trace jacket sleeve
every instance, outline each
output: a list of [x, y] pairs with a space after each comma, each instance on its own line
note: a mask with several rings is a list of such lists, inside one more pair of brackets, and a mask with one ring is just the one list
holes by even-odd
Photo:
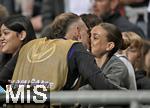
[[0, 70], [0, 81], [6, 81], [11, 79], [13, 74], [13, 70], [14, 71], [17, 60], [18, 54], [17, 54], [11, 58]]
[[[84, 79], [88, 81], [88, 83], [93, 87], [91, 88], [99, 90], [114, 89], [118, 89], [118, 87], [110, 82], [108, 78], [102, 73], [101, 69], [97, 68], [99, 67], [97, 66], [93, 56], [88, 52], [86, 50], [81, 43], [76, 43], [78, 44], [74, 44], [71, 49], [74, 49], [73, 52], [70, 53], [69, 56], [71, 55], [70, 59], [68, 60], [73, 61], [71, 62], [75, 64], [73, 65], [77, 68], [76, 70]], [[67, 65], [69, 66], [71, 65]], [[70, 68], [72, 67], [68, 67]], [[73, 71], [72, 73], [74, 73]]]
[[128, 81], [129, 77], [128, 70], [127, 68], [122, 61], [120, 61], [119, 57], [117, 61], [117, 59], [109, 60], [112, 62], [109, 62], [109, 64], [105, 66], [104, 70], [103, 68], [103, 72], [107, 77], [108, 78], [109, 78], [112, 83], [117, 86], [121, 89], [125, 89], [125, 88], [129, 89], [129, 79]]

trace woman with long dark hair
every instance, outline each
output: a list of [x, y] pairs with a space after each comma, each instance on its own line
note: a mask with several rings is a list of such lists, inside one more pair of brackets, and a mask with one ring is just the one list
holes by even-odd
[[6, 18], [1, 22], [0, 31], [0, 51], [3, 55], [3, 57], [1, 61], [0, 62], [0, 80], [2, 81], [6, 81], [10, 79], [11, 79], [16, 63], [18, 57], [18, 53], [21, 47], [25, 44], [31, 40], [36, 38], [34, 30], [32, 25], [30, 21], [30, 20], [25, 17], [21, 15], [17, 15], [15, 16], [11, 16]]

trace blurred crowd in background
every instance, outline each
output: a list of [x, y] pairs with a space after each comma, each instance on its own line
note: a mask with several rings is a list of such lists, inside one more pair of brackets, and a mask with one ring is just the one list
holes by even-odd
[[[80, 0], [81, 1], [73, 0], [24, 0], [0, 0], [0, 4], [5, 6], [7, 9], [9, 13], [9, 15], [17, 14], [21, 14], [30, 18], [35, 29], [39, 34], [44, 27], [44, 26], [53, 21], [54, 18], [61, 13], [66, 12], [71, 12], [75, 13], [79, 15], [85, 13], [93, 13], [95, 7], [97, 8], [94, 2], [99, 0]], [[135, 24], [140, 27], [143, 31], [146, 39], [149, 39], [150, 34], [149, 25], [149, 14], [150, 8], [148, 8], [149, 2], [149, 0], [119, 0], [120, 2], [118, 6], [118, 10], [119, 10], [121, 15], [126, 17], [129, 21]], [[95, 11], [97, 11], [96, 8]]]

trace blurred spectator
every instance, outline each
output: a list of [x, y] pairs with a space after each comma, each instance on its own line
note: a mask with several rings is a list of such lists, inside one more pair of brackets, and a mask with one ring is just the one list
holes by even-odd
[[48, 24], [53, 21], [54, 18], [61, 13], [66, 12], [72, 12], [77, 14], [88, 13], [90, 12], [91, 2], [90, 0], [77, 0], [79, 1], [75, 0], [43, 0], [42, 9], [42, 18], [43, 24], [44, 26]]
[[125, 5], [125, 14], [131, 22], [137, 25], [138, 26], [144, 31], [146, 38], [147, 39], [149, 38], [147, 29], [148, 25], [147, 26], [148, 21], [148, 17], [147, 19], [148, 14], [147, 9], [149, 0], [121, 0], [121, 3], [124, 7]]
[[135, 76], [136, 76], [137, 88], [139, 90], [150, 90], [150, 78], [146, 76], [146, 71], [142, 70], [138, 71], [136, 71]]
[[142, 37], [145, 38], [145, 36], [143, 32], [140, 28], [135, 25], [131, 23], [123, 16], [122, 17], [118, 10], [119, 2], [119, 0], [95, 0], [93, 7], [94, 14], [95, 14], [100, 17], [102, 17], [102, 18], [104, 22], [108, 22], [113, 24], [117, 26], [122, 32], [128, 31], [132, 31], [137, 33], [138, 34]]
[[150, 90], [150, 84], [149, 86], [150, 82], [150, 62], [149, 64], [150, 58], [150, 41], [146, 40], [144, 40], [142, 50], [141, 62], [143, 63], [141, 70], [136, 71], [136, 75], [137, 85], [138, 89], [146, 89]]
[[137, 90], [136, 82], [135, 77], [135, 73], [134, 69], [132, 65], [128, 59], [126, 54], [124, 52], [131, 44], [133, 42], [129, 41], [132, 39], [130, 39], [130, 35], [128, 35], [128, 32], [123, 32], [122, 35], [123, 39], [123, 43], [122, 46], [115, 55], [118, 57], [119, 57], [119, 59], [123, 61], [123, 62], [126, 66], [128, 69], [129, 74], [130, 88], [132, 90]]
[[[6, 7], [0, 4], [0, 27], [1, 25], [2, 20], [5, 20], [3, 19], [9, 16], [9, 13]], [[1, 66], [2, 59], [4, 55], [0, 52], [0, 64]], [[1, 47], [0, 45], [0, 49], [1, 51]], [[10, 57], [6, 58], [7, 59], [10, 59], [8, 58]], [[0, 33], [1, 35], [1, 31]], [[6, 61], [7, 61], [8, 60], [6, 60]], [[1, 67], [0, 66], [0, 68], [1, 68]]]
[[142, 51], [143, 50], [141, 50], [143, 45], [143, 41], [141, 37], [137, 34], [133, 32], [127, 32], [126, 34], [130, 36], [131, 44], [126, 50], [125, 53], [127, 56], [129, 60], [132, 64], [135, 70], [136, 71], [141, 69], [143, 64], [141, 61]]
[[144, 45], [143, 43], [142, 51], [144, 63], [143, 62], [144, 66], [145, 67], [143, 67], [147, 74], [145, 75], [148, 76], [150, 79], [150, 62], [149, 64], [150, 58], [150, 41], [146, 40], [144, 40]]
[[22, 0], [24, 1], [21, 0], [20, 4], [21, 6], [20, 5], [21, 9], [21, 14], [29, 18], [32, 17], [33, 11], [34, 0]]
[[42, 21], [41, 12], [41, 8], [42, 0], [21, 0], [20, 3], [21, 7], [20, 5], [21, 9], [21, 14], [29, 18], [30, 18], [31, 21], [35, 31], [38, 32], [42, 29]]
[[8, 11], [11, 15], [15, 13], [15, 1], [13, 0], [0, 0], [0, 4], [4, 5], [7, 9]]
[[6, 7], [0, 4], [0, 21], [1, 23], [2, 19], [9, 16], [9, 13]]
[[42, 7], [42, 18], [43, 24], [44, 26], [48, 24], [53, 21], [56, 16], [59, 15], [59, 14], [64, 12], [64, 7], [65, 9], [64, 4], [64, 0], [43, 0]]
[[148, 11], [148, 22], [147, 27], [148, 35], [147, 33], [148, 37], [148, 40], [150, 40], [150, 2], [149, 0]]
[[127, 33], [130, 37], [131, 44], [126, 50], [124, 53], [126, 54], [129, 60], [132, 64], [134, 68], [135, 72], [136, 79], [137, 85], [137, 89], [150, 89], [150, 84], [149, 86], [150, 81], [150, 78], [146, 77], [146, 70], [144, 68], [144, 63], [145, 65], [143, 56], [142, 52], [143, 42], [143, 40], [140, 36], [133, 32], [127, 32]]
[[81, 18], [84, 22], [88, 28], [89, 38], [89, 48], [88, 48], [90, 52], [91, 50], [91, 44], [90, 46], [91, 42], [90, 40], [91, 34], [92, 33], [90, 33], [92, 28], [97, 25], [101, 23], [102, 21], [102, 19], [97, 16], [93, 14], [81, 14], [80, 16]]

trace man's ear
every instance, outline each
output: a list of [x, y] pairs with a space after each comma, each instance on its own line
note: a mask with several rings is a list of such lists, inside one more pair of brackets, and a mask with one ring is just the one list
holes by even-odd
[[19, 38], [22, 42], [26, 37], [26, 32], [25, 31], [21, 31], [18, 35]]
[[112, 50], [115, 46], [114, 42], [109, 42], [108, 41], [106, 50], [108, 51]]

